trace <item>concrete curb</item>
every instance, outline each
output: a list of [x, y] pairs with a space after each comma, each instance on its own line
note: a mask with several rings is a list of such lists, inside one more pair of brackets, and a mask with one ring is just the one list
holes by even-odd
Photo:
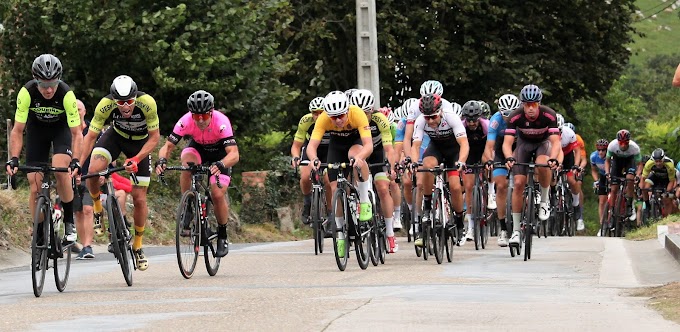
[[668, 252], [673, 256], [678, 263], [680, 263], [680, 235], [676, 234], [667, 234], [665, 237], [665, 247]]

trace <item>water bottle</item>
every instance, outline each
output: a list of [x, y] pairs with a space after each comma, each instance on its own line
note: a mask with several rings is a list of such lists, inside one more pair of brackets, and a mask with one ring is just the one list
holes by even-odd
[[55, 229], [59, 229], [61, 224], [63, 214], [61, 208], [56, 202], [53, 207], [52, 219], [54, 223], [55, 227]]
[[207, 211], [206, 204], [207, 203], [203, 202], [201, 204], [201, 210], [202, 210], [201, 214], [203, 218], [207, 218]]

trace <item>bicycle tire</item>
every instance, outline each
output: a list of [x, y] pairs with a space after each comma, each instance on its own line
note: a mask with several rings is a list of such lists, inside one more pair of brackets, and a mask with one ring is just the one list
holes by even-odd
[[[422, 251], [422, 257], [424, 260], [428, 260], [430, 252], [431, 252], [430, 247], [430, 223], [426, 223], [421, 221], [420, 234], [422, 238], [423, 242]], [[435, 190], [435, 195], [436, 193], [436, 188]], [[430, 219], [432, 218], [430, 215]]]
[[[346, 269], [349, 256], [349, 240], [347, 216], [351, 215], [350, 214], [347, 199], [344, 189], [338, 188], [333, 196], [332, 205], [332, 210], [331, 212], [333, 217], [331, 221], [333, 238], [334, 252], [336, 263], [340, 271], [344, 271]], [[339, 257], [338, 250], [338, 241], [339, 243], [338, 231], [342, 232], [344, 240], [344, 244], [343, 248], [345, 253], [343, 257]], [[338, 229], [337, 223], [335, 222], [338, 209], [341, 209], [342, 218], [346, 219], [342, 229]]]
[[[626, 190], [623, 188], [619, 188], [619, 193], [618, 191], [617, 197], [615, 201], [615, 206], [614, 210], [618, 210], [620, 212], [615, 214], [616, 218], [615, 219], [615, 229], [614, 236], [618, 237], [622, 237], [624, 233], [623, 228], [625, 223], [625, 219], [627, 219], [626, 213], [627, 213], [625, 205], [625, 199], [623, 199], [623, 192]], [[622, 210], [621, 206], [624, 206]], [[623, 210], [623, 213], [620, 211]]]
[[[54, 277], [56, 287], [59, 292], [63, 292], [67, 284], [70, 273], [70, 271], [72, 256], [71, 248], [73, 244], [65, 246], [61, 245], [61, 241], [65, 236], [65, 223], [61, 221], [53, 231], [53, 239], [56, 251], [60, 253], [53, 258]], [[52, 220], [50, 225], [54, 225]]]
[[[206, 219], [205, 224], [201, 226], [202, 235], [205, 240], [204, 251], [204, 260], [207, 272], [208, 272], [209, 276], [215, 276], [219, 269], [221, 261], [221, 257], [214, 257], [217, 250], [218, 230], [219, 225], [214, 212], [214, 206], [211, 198], [206, 197], [205, 208]], [[225, 200], [228, 200], [228, 196], [225, 196]]]
[[[371, 236], [373, 232], [370, 221], [371, 220], [364, 222], [357, 220], [353, 220], [352, 223], [353, 226], [349, 229], [354, 231], [354, 245], [356, 253], [357, 262], [362, 270], [364, 270], [368, 267], [370, 259], [371, 251], [372, 251]], [[360, 204], [358, 198], [357, 200], [357, 204]]]
[[474, 242], [475, 246], [475, 250], [479, 250], [481, 245], [480, 229], [481, 213], [481, 207], [479, 187], [476, 184], [473, 190], [473, 196], [471, 201], [472, 205], [472, 215], [474, 228], [473, 231]]
[[319, 238], [320, 240], [318, 244], [318, 249], [319, 253], [323, 253], [326, 235], [326, 231], [328, 226], [328, 208], [326, 198], [325, 189], [321, 188], [318, 192], [318, 196], [319, 198], [318, 203], [319, 223]]
[[[177, 262], [181, 274], [185, 279], [189, 279], [193, 276], [199, 255], [200, 237], [200, 227], [198, 209], [197, 191], [189, 190], [182, 195], [178, 208], [176, 218], [176, 227], [175, 242]], [[182, 236], [182, 232], [186, 233], [184, 225], [185, 216], [189, 213], [191, 215], [188, 232], [189, 236]]]
[[[421, 223], [418, 215], [417, 194], [417, 188], [414, 184], [412, 192], [412, 199], [413, 207], [411, 211], [411, 220], [413, 231], [413, 240], [417, 239], [420, 236], [422, 236], [421, 231], [422, 233], [422, 223]], [[414, 248], [417, 257], [421, 257], [422, 253], [422, 247], [416, 246], [414, 244]]]
[[572, 223], [573, 215], [573, 211], [571, 191], [564, 188], [564, 195], [565, 199], [564, 201], [565, 215], [564, 226], [565, 232], [568, 237], [572, 237], [573, 235]]
[[107, 214], [109, 218], [109, 226], [111, 230], [111, 238], [114, 254], [118, 260], [122, 272], [127, 285], [132, 286], [133, 282], [132, 275], [132, 271], [135, 267], [135, 262], [130, 247], [129, 239], [127, 237], [125, 231], [126, 226], [117, 200], [113, 195], [108, 195], [107, 200]]
[[433, 217], [433, 225], [431, 234], [434, 253], [436, 261], [439, 265], [443, 262], [446, 243], [445, 230], [445, 208], [441, 199], [442, 194], [439, 189], [435, 189], [433, 199], [432, 205]]
[[411, 213], [409, 209], [405, 199], [402, 199], [401, 207], [400, 211], [400, 215], [402, 223], [403, 229], [406, 230], [407, 240], [408, 243], [412, 242], [412, 236], [410, 231], [412, 226], [411, 225]]
[[[31, 254], [32, 286], [35, 297], [40, 297], [43, 290], [45, 277], [48, 266], [48, 249], [51, 241], [49, 236], [50, 228], [50, 219], [49, 210], [46, 198], [43, 196], [39, 196], [36, 205], [36, 210], [34, 216], [33, 229], [33, 233], [31, 245]], [[38, 240], [41, 236], [43, 240], [41, 245]], [[47, 227], [40, 227], [41, 224]]]
[[321, 225], [322, 220], [320, 219], [318, 202], [319, 198], [319, 192], [314, 190], [312, 192], [311, 205], [311, 209], [310, 213], [311, 217], [311, 221], [313, 229], [314, 243], [314, 249], [315, 255], [319, 255], [320, 251], [321, 242], [323, 242], [323, 234], [320, 235], [320, 231]]
[[609, 207], [609, 203], [607, 202], [606, 201], [602, 211], [602, 215], [600, 218], [600, 237], [603, 237], [608, 236], [609, 230], [609, 214], [610, 216]]
[[534, 202], [535, 200], [534, 195], [536, 194], [534, 191], [533, 186], [529, 186], [527, 194], [526, 202], [528, 202], [526, 208], [524, 235], [524, 262], [531, 258], [532, 245], [533, 227], [533, 223], [532, 218], [535, 218], [534, 208], [535, 204]]

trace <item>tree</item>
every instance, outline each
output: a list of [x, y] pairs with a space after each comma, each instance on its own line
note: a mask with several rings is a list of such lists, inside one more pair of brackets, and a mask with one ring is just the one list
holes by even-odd
[[[65, 2], [41, 0], [13, 0], [8, 6], [8, 13], [4, 20], [5, 31], [0, 36], [0, 55], [6, 71], [0, 82], [4, 86], [16, 89], [2, 91], [2, 99], [11, 103], [18, 88], [30, 78], [29, 68], [34, 57], [42, 53], [53, 53], [60, 58], [65, 68], [64, 79], [91, 110], [107, 92], [114, 77], [124, 73], [133, 77], [141, 90], [154, 96], [158, 104], [162, 133], [167, 133], [182, 113], [186, 112], [186, 99], [194, 90], [205, 89], [216, 97], [216, 105], [229, 115], [235, 127], [237, 136], [265, 133], [281, 118], [281, 109], [297, 95], [297, 91], [279, 81], [279, 77], [288, 72], [293, 62], [293, 57], [277, 54], [277, 37], [292, 18], [289, 5], [284, 1], [264, 0], [253, 2], [233, 0], [144, 1], [136, 0], [104, 1], [76, 0]], [[2, 105], [5, 110], [13, 109], [11, 105]]]

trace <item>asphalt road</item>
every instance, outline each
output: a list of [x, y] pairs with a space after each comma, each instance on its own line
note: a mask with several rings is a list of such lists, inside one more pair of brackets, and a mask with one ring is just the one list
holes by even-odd
[[[364, 331], [443, 330], [510, 331], [680, 331], [680, 326], [665, 320], [656, 312], [646, 307], [644, 298], [628, 297], [630, 288], [660, 284], [680, 279], [680, 267], [655, 241], [633, 242], [610, 238], [579, 237], [539, 239], [535, 243], [532, 261], [509, 257], [509, 251], [494, 244], [484, 251], [475, 251], [472, 243], [456, 249], [454, 262], [437, 265], [433, 256], [427, 261], [416, 257], [412, 246], [402, 238], [400, 252], [388, 256], [385, 265], [361, 270], [352, 255], [346, 272], [337, 270], [332, 251], [315, 257], [312, 241], [233, 246], [215, 277], [209, 277], [203, 265], [199, 265], [193, 279], [185, 280], [179, 273], [173, 247], [147, 248], [151, 266], [145, 272], [135, 271], [133, 287], [127, 286], [117, 265], [103, 247], [94, 248], [98, 258], [92, 261], [74, 261], [69, 282], [64, 294], [56, 291], [49, 269], [42, 298], [33, 297], [29, 267], [0, 270], [0, 330], [69, 331], [111, 331], [134, 330], [177, 331], [217, 330], [238, 331], [346, 331], [350, 329]], [[325, 248], [332, 249], [328, 238]]]

